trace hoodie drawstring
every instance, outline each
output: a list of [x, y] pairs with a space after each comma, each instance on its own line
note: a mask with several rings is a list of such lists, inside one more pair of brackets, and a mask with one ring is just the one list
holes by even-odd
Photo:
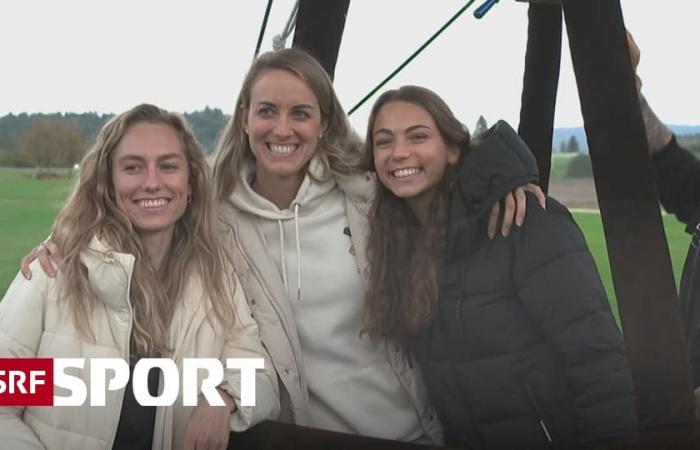
[[[297, 301], [300, 301], [301, 285], [301, 254], [300, 243], [299, 220], [298, 214], [300, 205], [299, 203], [294, 203], [294, 221], [296, 245], [297, 257]], [[286, 293], [289, 294], [285, 252], [284, 235], [282, 220], [278, 219], [277, 221], [280, 235], [280, 248], [282, 267], [282, 277]]]
[[286, 294], [288, 294], [288, 282], [287, 275], [285, 254], [284, 235], [282, 220], [278, 219], [277, 222], [279, 227], [280, 239], [280, 245], [282, 273], [283, 282]]
[[297, 301], [300, 301], [301, 285], [301, 259], [300, 242], [299, 223], [298, 214], [300, 203], [294, 203], [295, 236], [296, 240], [297, 262]]

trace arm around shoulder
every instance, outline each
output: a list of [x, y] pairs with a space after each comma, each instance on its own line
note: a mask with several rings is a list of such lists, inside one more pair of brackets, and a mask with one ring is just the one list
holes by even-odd
[[243, 431], [264, 420], [277, 418], [280, 412], [279, 389], [277, 376], [268, 353], [262, 343], [258, 327], [245, 298], [243, 289], [238, 279], [234, 276], [235, 285], [233, 299], [235, 310], [235, 323], [228, 332], [222, 359], [231, 358], [264, 358], [264, 369], [257, 369], [255, 379], [255, 406], [241, 406], [241, 380], [240, 371], [236, 369], [226, 369], [225, 382], [221, 387], [233, 398], [237, 408], [231, 416], [231, 430], [238, 432]]

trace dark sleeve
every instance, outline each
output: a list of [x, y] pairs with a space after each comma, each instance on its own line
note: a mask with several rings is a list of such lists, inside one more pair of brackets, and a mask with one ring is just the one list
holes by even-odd
[[594, 261], [587, 247], [584, 237], [566, 208], [553, 199], [547, 199], [547, 211], [542, 209], [532, 195], [528, 194], [528, 216], [523, 227], [514, 232], [514, 282], [524, 306], [564, 366], [564, 372], [571, 390], [578, 438], [583, 446], [614, 440], [633, 438], [639, 434], [633, 381], [622, 336], [613, 318], [607, 298]]
[[687, 230], [691, 233], [700, 220], [700, 161], [692, 154], [678, 144], [674, 136], [669, 144], [662, 150], [652, 156], [652, 162], [657, 182], [657, 186], [661, 203], [666, 211], [675, 214], [678, 219], [687, 225]]

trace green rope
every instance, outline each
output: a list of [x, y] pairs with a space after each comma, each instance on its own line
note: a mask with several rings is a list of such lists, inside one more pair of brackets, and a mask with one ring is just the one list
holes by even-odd
[[419, 48], [410, 56], [397, 68], [371, 91], [351, 109], [348, 113], [349, 116], [360, 107], [396, 75], [426, 48], [446, 29], [461, 15], [465, 12], [467, 8], [473, 4], [475, 0], [470, 0], [455, 14]]
[[262, 22], [257, 42], [254, 54], [253, 61], [256, 59], [259, 54], [262, 42], [265, 32], [273, 0], [268, 0], [267, 6], [264, 15], [263, 22]]

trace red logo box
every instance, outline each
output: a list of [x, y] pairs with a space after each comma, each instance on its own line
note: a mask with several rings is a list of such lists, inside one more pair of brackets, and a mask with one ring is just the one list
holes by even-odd
[[53, 358], [0, 358], [0, 406], [53, 406], [54, 389], [53, 376]]

